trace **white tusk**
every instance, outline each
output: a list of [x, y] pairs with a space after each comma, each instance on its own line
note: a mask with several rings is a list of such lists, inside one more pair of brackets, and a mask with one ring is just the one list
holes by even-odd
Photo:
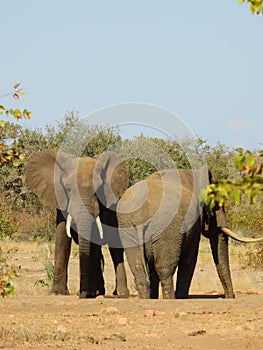
[[69, 238], [72, 238], [70, 230], [71, 228], [72, 218], [69, 214], [67, 217], [66, 228], [66, 233]]
[[96, 218], [96, 222], [99, 232], [101, 240], [102, 238], [103, 240], [103, 230], [100, 218], [98, 215]]
[[241, 237], [236, 234], [229, 229], [224, 227], [220, 229], [230, 237], [235, 240], [240, 242], [247, 243], [252, 243], [259, 242], [263, 240], [263, 236], [262, 238], [253, 238]]

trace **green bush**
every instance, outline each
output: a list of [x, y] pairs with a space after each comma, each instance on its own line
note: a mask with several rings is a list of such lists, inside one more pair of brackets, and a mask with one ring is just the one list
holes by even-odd
[[34, 284], [35, 287], [49, 287], [51, 286], [53, 282], [54, 272], [54, 265], [48, 258], [45, 264], [45, 269], [47, 276], [47, 278], [45, 279], [41, 279], [37, 280]]

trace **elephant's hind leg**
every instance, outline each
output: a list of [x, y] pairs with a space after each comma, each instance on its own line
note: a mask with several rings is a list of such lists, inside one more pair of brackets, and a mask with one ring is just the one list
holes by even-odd
[[161, 284], [163, 299], [174, 299], [175, 297], [174, 293], [173, 274], [173, 269], [169, 267], [164, 267], [164, 266], [161, 268], [162, 272], [158, 274], [160, 275], [159, 276]]
[[174, 299], [175, 297], [174, 292], [174, 288], [173, 277], [177, 264], [177, 256], [174, 252], [174, 249], [172, 244], [167, 243], [165, 239], [160, 239], [153, 243], [154, 266], [157, 274], [161, 283], [162, 295], [164, 299]]
[[146, 242], [145, 246], [146, 254], [146, 259], [149, 272], [150, 286], [150, 298], [153, 299], [158, 299], [159, 297], [159, 286], [160, 280], [157, 272], [155, 268], [154, 258], [153, 253], [152, 246], [151, 242]]
[[149, 263], [149, 268], [150, 286], [150, 298], [153, 299], [158, 299], [159, 297], [159, 281], [160, 283], [159, 277], [153, 265], [151, 267]]
[[[155, 263], [154, 261], [155, 266], [155, 270], [157, 274], [159, 279], [157, 280], [161, 282], [162, 294], [163, 298], [166, 299], [174, 299], [175, 297], [174, 292], [174, 288], [173, 277], [175, 270], [175, 266], [173, 265], [168, 265], [164, 259], [160, 259], [160, 257], [155, 257]], [[156, 290], [157, 286], [155, 286]]]

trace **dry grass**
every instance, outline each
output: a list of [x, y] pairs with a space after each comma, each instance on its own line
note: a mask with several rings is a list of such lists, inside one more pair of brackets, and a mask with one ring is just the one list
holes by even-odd
[[[20, 242], [6, 241], [1, 244], [4, 250], [17, 248], [17, 251], [13, 252], [11, 262], [22, 267], [17, 270], [18, 277], [14, 278], [15, 291], [16, 295], [37, 295], [41, 294], [44, 295], [48, 294], [49, 286], [44, 287], [36, 286], [35, 282], [41, 279], [47, 281], [47, 274], [45, 270], [45, 264], [50, 258], [52, 261], [54, 254], [54, 244], [50, 244], [33, 242]], [[208, 240], [202, 239], [200, 245], [200, 251], [195, 272], [191, 286], [190, 293], [195, 294], [203, 293], [220, 292], [222, 288], [215, 269]], [[262, 270], [257, 270], [244, 266], [244, 260], [242, 257], [246, 252], [247, 248], [243, 245], [237, 245], [230, 243], [230, 260], [233, 283], [235, 291], [244, 290], [263, 290], [263, 274]], [[69, 279], [68, 283], [70, 292], [76, 295], [78, 291], [79, 285], [78, 247], [73, 243], [69, 265]], [[105, 260], [105, 273], [106, 293], [111, 294], [115, 287], [115, 281], [113, 265], [107, 247], [103, 247], [103, 252]], [[136, 294], [133, 278], [127, 263], [126, 264], [129, 287], [132, 294]]]

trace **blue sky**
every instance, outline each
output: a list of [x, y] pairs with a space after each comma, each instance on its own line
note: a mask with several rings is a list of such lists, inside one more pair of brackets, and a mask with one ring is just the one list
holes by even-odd
[[[263, 61], [263, 48], [262, 44], [263, 16], [252, 16], [246, 3], [240, 6], [237, 0], [217, 1], [135, 0], [131, 1], [119, 0], [44, 0], [18, 0], [8, 1], [1, 1], [1, 58], [0, 73], [1, 79], [0, 94], [6, 93], [15, 82], [21, 82], [27, 93], [17, 105], [22, 108], [25, 106], [33, 112], [33, 119], [26, 125], [41, 127], [62, 120], [67, 111], [78, 111], [80, 116], [85, 116], [100, 108], [117, 103], [138, 102], [153, 104], [166, 109], [179, 116], [195, 134], [207, 140], [210, 145], [214, 145], [218, 141], [230, 147], [257, 148], [263, 145], [262, 91], [263, 75], [261, 66]], [[15, 105], [10, 98], [1, 99], [1, 104]], [[110, 116], [104, 123], [111, 124]], [[172, 132], [176, 133], [176, 126]]]

